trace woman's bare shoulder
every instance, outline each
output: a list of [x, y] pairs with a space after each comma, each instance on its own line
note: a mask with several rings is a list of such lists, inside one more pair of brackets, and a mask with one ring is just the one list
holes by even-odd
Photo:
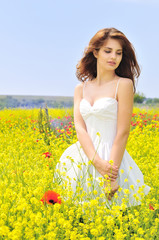
[[80, 82], [82, 83], [77, 84], [75, 87], [74, 95], [77, 96], [82, 96], [83, 90], [84, 82]]
[[120, 82], [128, 83], [129, 82], [133, 82], [132, 79], [128, 78], [121, 77], [119, 78]]
[[125, 101], [128, 99], [133, 99], [134, 94], [134, 90], [133, 81], [129, 78], [122, 78], [121, 77], [119, 86], [118, 91], [118, 99], [123, 99]]
[[118, 84], [122, 86], [119, 88], [125, 90], [123, 89], [127, 90], [125, 89], [132, 90], [134, 86], [133, 87], [133, 83], [132, 79], [128, 78], [124, 78], [122, 77], [118, 80], [120, 80], [120, 84]]
[[75, 89], [78, 89], [79, 90], [83, 88], [84, 82], [82, 82], [78, 83], [75, 87]]

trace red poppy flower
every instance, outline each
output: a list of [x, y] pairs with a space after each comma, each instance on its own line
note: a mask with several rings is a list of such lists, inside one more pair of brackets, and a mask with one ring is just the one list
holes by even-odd
[[150, 204], [149, 203], [149, 208], [150, 210], [154, 210], [153, 206]]
[[61, 204], [62, 200], [61, 202], [60, 195], [59, 194], [51, 190], [48, 190], [44, 195], [40, 201], [44, 202], [42, 203], [45, 204], [43, 203], [52, 204], [52, 205], [56, 203], [57, 203]]
[[41, 154], [46, 156], [45, 157], [51, 158], [50, 157], [52, 154], [48, 152]]

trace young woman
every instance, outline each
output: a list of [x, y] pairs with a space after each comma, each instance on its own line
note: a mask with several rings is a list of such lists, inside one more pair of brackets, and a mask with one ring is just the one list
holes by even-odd
[[[135, 77], [139, 77], [140, 73], [140, 69], [135, 56], [135, 51], [132, 45], [122, 32], [114, 28], [105, 28], [97, 32], [90, 41], [88, 47], [84, 50], [84, 55], [77, 65], [76, 77], [82, 82], [76, 86], [74, 96], [74, 122], [78, 140], [77, 142], [66, 149], [60, 159], [60, 163], [56, 166], [61, 170], [65, 170], [70, 179], [74, 192], [76, 192], [78, 184], [81, 180], [84, 191], [90, 194], [96, 190], [97, 192], [94, 196], [94, 198], [99, 195], [104, 191], [110, 205], [115, 200], [117, 205], [121, 205], [127, 193], [126, 204], [128, 207], [141, 204], [141, 197], [138, 192], [139, 188], [146, 195], [150, 191], [150, 187], [144, 184], [143, 174], [138, 167], [125, 148], [129, 134], [133, 108], [133, 99], [135, 91]], [[117, 192], [118, 198], [114, 199], [115, 192]], [[100, 184], [102, 178], [104, 181], [104, 185]]]

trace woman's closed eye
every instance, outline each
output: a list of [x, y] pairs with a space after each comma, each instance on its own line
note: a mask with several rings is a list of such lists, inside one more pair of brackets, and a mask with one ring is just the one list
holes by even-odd
[[[105, 51], [106, 53], [110, 53], [112, 51]], [[123, 54], [122, 53], [121, 51], [120, 53], [116, 53], [119, 55]]]

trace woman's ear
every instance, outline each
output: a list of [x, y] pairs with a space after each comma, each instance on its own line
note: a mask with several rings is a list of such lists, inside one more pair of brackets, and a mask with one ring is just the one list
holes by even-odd
[[93, 53], [94, 57], [97, 58], [98, 56], [98, 51], [95, 49], [94, 48]]

